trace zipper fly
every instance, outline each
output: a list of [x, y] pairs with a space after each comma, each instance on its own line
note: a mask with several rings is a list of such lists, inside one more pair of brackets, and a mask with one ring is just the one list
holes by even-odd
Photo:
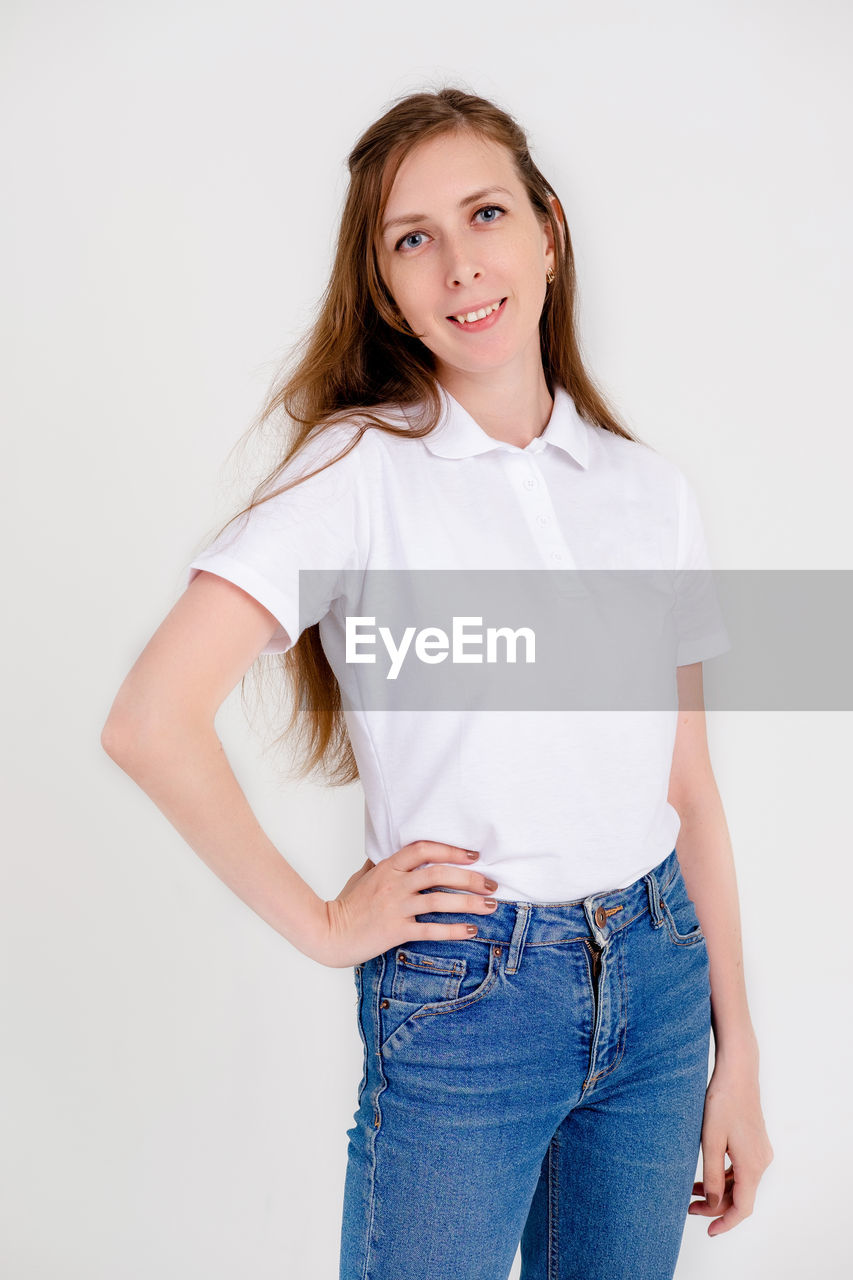
[[601, 950], [588, 940], [584, 939], [585, 944], [591, 953], [593, 966], [593, 979], [597, 978], [599, 970]]

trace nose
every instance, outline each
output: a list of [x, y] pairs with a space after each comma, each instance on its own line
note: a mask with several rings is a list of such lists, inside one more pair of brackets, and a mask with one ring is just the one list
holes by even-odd
[[464, 287], [480, 278], [482, 271], [471, 256], [468, 248], [463, 242], [457, 244], [449, 243], [447, 251], [447, 273], [446, 278], [448, 286], [452, 290]]
[[478, 268], [460, 268], [448, 273], [448, 285], [451, 290], [458, 290], [479, 279], [482, 273]]

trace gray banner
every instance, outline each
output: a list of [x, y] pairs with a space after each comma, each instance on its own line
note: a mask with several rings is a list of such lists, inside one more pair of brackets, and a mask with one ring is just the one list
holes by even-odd
[[300, 625], [305, 626], [332, 606], [345, 631], [324, 629], [326, 651], [340, 684], [345, 708], [401, 710], [661, 710], [677, 708], [676, 666], [703, 661], [705, 707], [720, 710], [853, 710], [853, 570], [577, 571], [367, 570], [369, 571], [300, 571]]

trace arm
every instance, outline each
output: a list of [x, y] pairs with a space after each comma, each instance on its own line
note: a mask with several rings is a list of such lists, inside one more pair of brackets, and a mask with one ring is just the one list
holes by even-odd
[[121, 685], [100, 736], [106, 752], [146, 793], [212, 871], [256, 913], [307, 956], [317, 958], [317, 946], [327, 922], [325, 903], [284, 859], [261, 828], [230, 767], [214, 727], [215, 713], [277, 628], [277, 620], [251, 596], [226, 580], [204, 571], [188, 587], [153, 636]]
[[677, 854], [689, 895], [693, 899], [708, 947], [712, 996], [712, 1021], [716, 1059], [727, 1058], [758, 1062], [758, 1047], [748, 1008], [743, 969], [740, 914], [731, 838], [709, 756], [702, 685], [702, 663], [677, 667], [679, 712], [668, 798], [682, 820], [677, 842]]
[[[709, 956], [715, 1065], [708, 1088], [702, 1134], [703, 1182], [694, 1185], [706, 1199], [690, 1205], [690, 1211], [723, 1217], [709, 1227], [709, 1235], [728, 1230], [752, 1211], [757, 1183], [773, 1156], [760, 1107], [758, 1078], [759, 1050], [748, 1007], [743, 969], [740, 915], [732, 845], [723, 808], [711, 765], [707, 742], [701, 661], [677, 668], [679, 711], [668, 798], [682, 820], [676, 850], [689, 895], [693, 900], [705, 937]], [[726, 1150], [733, 1162], [730, 1171], [724, 1168]]]

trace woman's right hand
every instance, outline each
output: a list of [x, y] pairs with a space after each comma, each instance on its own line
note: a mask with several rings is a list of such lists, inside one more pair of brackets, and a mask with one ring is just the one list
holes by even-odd
[[[496, 908], [486, 905], [483, 898], [497, 888], [496, 883], [472, 868], [469, 850], [426, 839], [408, 844], [375, 865], [370, 859], [348, 880], [338, 897], [325, 903], [327, 924], [311, 957], [330, 967], [349, 967], [362, 963], [397, 945], [424, 939], [456, 939], [473, 937], [467, 923], [418, 922], [414, 915], [432, 912], [455, 912], [491, 914]], [[468, 893], [419, 893], [436, 884], [464, 890]], [[423, 866], [432, 860], [437, 865]]]

